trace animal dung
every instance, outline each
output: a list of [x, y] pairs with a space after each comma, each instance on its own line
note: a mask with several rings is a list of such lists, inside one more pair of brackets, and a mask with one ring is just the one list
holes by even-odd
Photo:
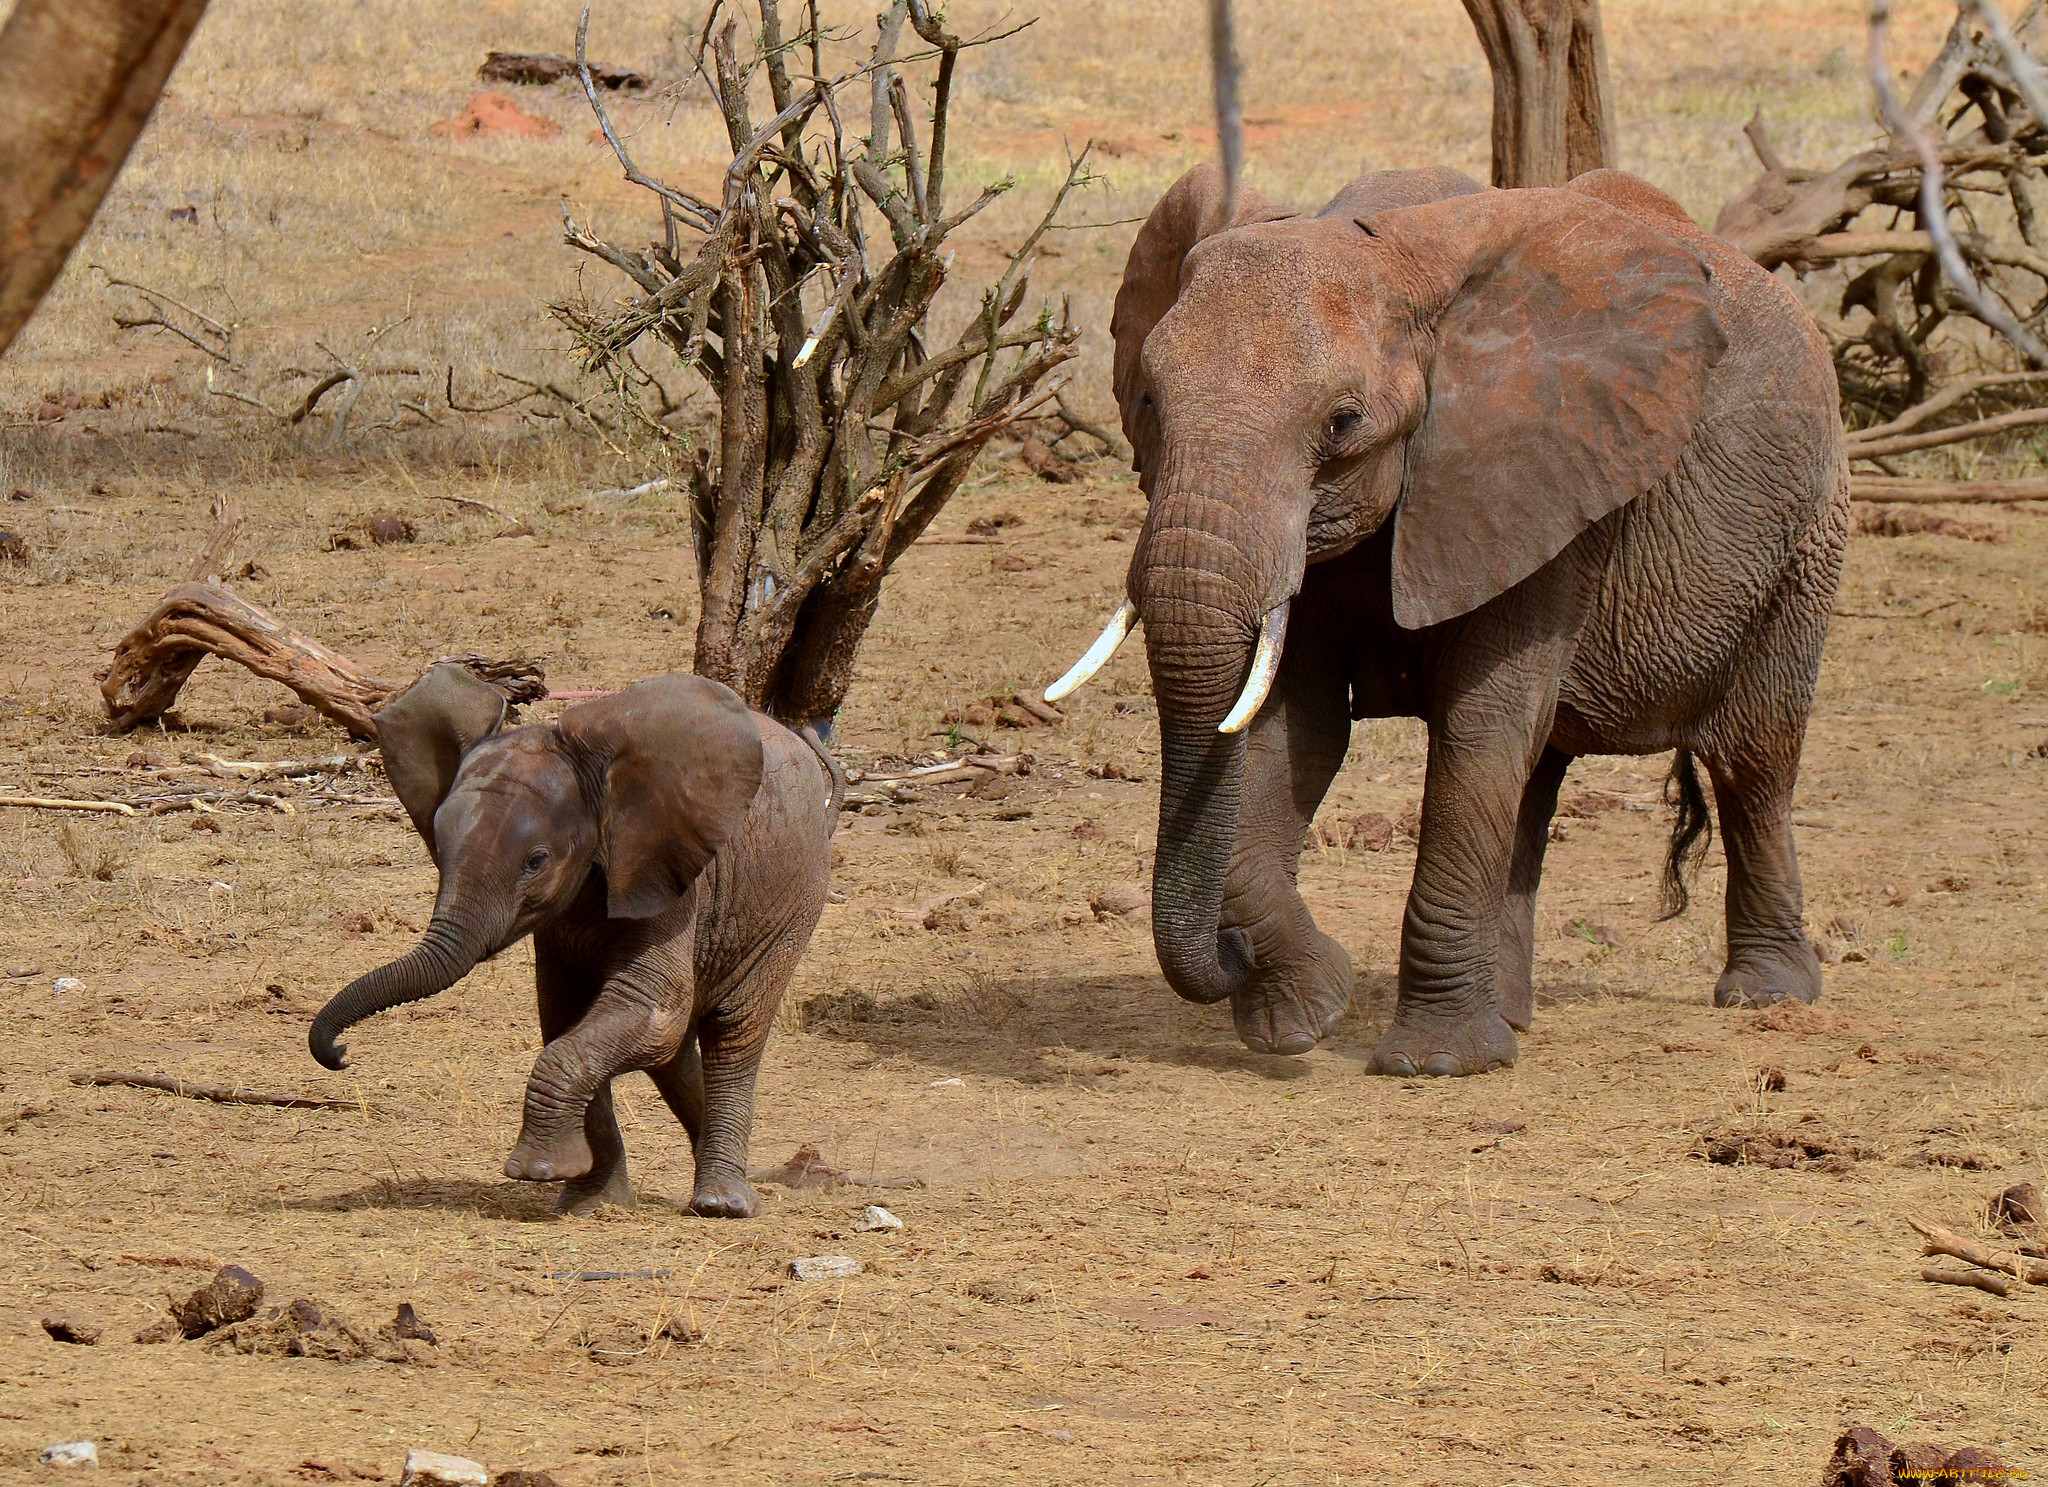
[[86, 1466], [97, 1468], [99, 1464], [96, 1443], [89, 1439], [51, 1444], [41, 1450], [38, 1458], [42, 1465], [63, 1467]]
[[1315, 828], [1316, 839], [1323, 845], [1343, 848], [1347, 850], [1381, 852], [1390, 848], [1396, 833], [1395, 823], [1387, 816], [1374, 812], [1364, 812], [1348, 819], [1318, 822]]
[[41, 1319], [40, 1326], [56, 1342], [89, 1346], [97, 1343], [101, 1335], [101, 1328], [95, 1324], [66, 1316], [52, 1316]]
[[2048, 1202], [2034, 1183], [2021, 1183], [2007, 1188], [1992, 1198], [1988, 1206], [1988, 1218], [1994, 1226], [2009, 1234], [2022, 1230], [2048, 1224]]
[[244, 1321], [253, 1316], [264, 1294], [264, 1282], [240, 1266], [223, 1266], [208, 1284], [192, 1292], [184, 1301], [173, 1306], [172, 1315], [183, 1336], [188, 1339], [201, 1337], [217, 1329]]
[[905, 1226], [903, 1220], [896, 1216], [887, 1209], [878, 1205], [867, 1205], [861, 1211], [855, 1227], [858, 1232], [890, 1232], [903, 1230]]
[[401, 1340], [410, 1339], [421, 1341], [431, 1346], [438, 1346], [438, 1335], [418, 1315], [411, 1302], [400, 1303], [390, 1329], [394, 1337]]
[[1759, 1092], [1783, 1092], [1787, 1086], [1787, 1077], [1783, 1069], [1767, 1065], [1757, 1069], [1754, 1076], [1754, 1084]]
[[467, 1459], [419, 1449], [412, 1449], [407, 1452], [399, 1487], [491, 1487], [491, 1473], [481, 1464]]
[[1868, 1426], [1853, 1426], [1839, 1437], [1822, 1477], [1822, 1487], [1900, 1487], [1913, 1482], [1960, 1484], [2014, 1479], [2018, 1475], [1989, 1449], [1968, 1445], [1952, 1452], [1927, 1442], [1895, 1444], [1880, 1432]]
[[861, 1261], [848, 1256], [828, 1255], [800, 1258], [790, 1261], [790, 1273], [799, 1282], [816, 1282], [854, 1277], [863, 1273], [865, 1268]]
[[416, 530], [410, 521], [392, 514], [381, 514], [370, 518], [367, 524], [367, 531], [373, 543], [380, 546], [398, 543], [412, 543], [416, 537]]

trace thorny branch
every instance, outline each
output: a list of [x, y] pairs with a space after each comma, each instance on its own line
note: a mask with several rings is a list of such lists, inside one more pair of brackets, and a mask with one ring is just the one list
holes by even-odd
[[[812, 3], [792, 35], [775, 0], [755, 0], [760, 24], [744, 56], [739, 22], [722, 0], [704, 21], [693, 62], [724, 124], [731, 153], [715, 202], [650, 178], [636, 163], [587, 78], [585, 95], [627, 180], [653, 194], [661, 209], [661, 236], [642, 251], [609, 241], [564, 215], [564, 242], [622, 273], [631, 289], [618, 303], [564, 302], [553, 308], [580, 348], [585, 373], [607, 385], [630, 426], [666, 446], [688, 480], [701, 603], [694, 666], [783, 718], [830, 727], [889, 567], [930, 524], [989, 441], [1058, 396], [1045, 379], [1074, 354], [1078, 334], [1064, 306], [1025, 312], [1034, 249], [1076, 191], [1092, 182], [1085, 149], [1073, 159], [1049, 206], [949, 345], [932, 345], [929, 318], [953, 262], [946, 239], [1013, 184], [992, 183], [964, 208], [948, 214], [949, 115], [959, 54], [1010, 33], [961, 38], [925, 0], [888, 0], [864, 63], [828, 77], [821, 65], [828, 36]], [[715, 416], [705, 426], [635, 358], [642, 341], [661, 346], [716, 395]], [[749, 98], [761, 78], [773, 116], [757, 122]], [[692, 253], [678, 245], [678, 225], [703, 234]], [[589, 24], [586, 10], [576, 34], [580, 68]], [[906, 33], [924, 49], [905, 55]]]

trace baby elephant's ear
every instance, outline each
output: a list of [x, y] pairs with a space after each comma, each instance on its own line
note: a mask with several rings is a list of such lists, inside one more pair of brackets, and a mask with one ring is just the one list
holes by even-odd
[[598, 855], [608, 884], [608, 913], [615, 918], [646, 918], [673, 908], [723, 845], [734, 835], [759, 789], [764, 767], [762, 736], [748, 706], [729, 689], [704, 677], [672, 673], [568, 710], [558, 724], [568, 748], [602, 778]]
[[506, 696], [455, 662], [437, 664], [373, 718], [386, 771], [396, 795], [438, 863], [433, 824], [436, 811], [450, 790], [465, 753], [500, 728], [507, 710]]

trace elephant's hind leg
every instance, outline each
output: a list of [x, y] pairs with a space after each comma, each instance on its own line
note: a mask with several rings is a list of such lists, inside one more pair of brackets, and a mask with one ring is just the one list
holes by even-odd
[[1546, 747], [1524, 789], [1517, 821], [1514, 851], [1506, 893], [1496, 971], [1496, 993], [1501, 1015], [1518, 1032], [1527, 1032], [1533, 1023], [1533, 964], [1535, 907], [1553, 815], [1561, 785], [1571, 763], [1571, 756], [1553, 747]]
[[676, 1057], [666, 1063], [650, 1067], [647, 1071], [667, 1105], [684, 1127], [694, 1154], [700, 1142], [704, 1119], [705, 1094], [702, 1066], [697, 1034], [694, 1028]]
[[702, 1124], [697, 1134], [695, 1182], [690, 1211], [702, 1217], [745, 1218], [759, 1214], [762, 1201], [746, 1177], [758, 1073], [780, 1001], [807, 944], [816, 916], [798, 912], [793, 921], [774, 934], [744, 971], [718, 993], [698, 1023], [697, 1036], [701, 1051]]
[[1790, 998], [1811, 1004], [1821, 994], [1822, 980], [1818, 960], [1804, 928], [1803, 892], [1790, 820], [1798, 750], [1794, 747], [1787, 758], [1707, 758], [1727, 860], [1726, 926], [1728, 946], [1726, 966], [1715, 987], [1714, 1004], [1723, 1007], [1762, 1006]]

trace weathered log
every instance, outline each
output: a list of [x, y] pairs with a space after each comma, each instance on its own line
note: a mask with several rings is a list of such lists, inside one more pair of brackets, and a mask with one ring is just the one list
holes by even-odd
[[[170, 591], [153, 611], [116, 646], [112, 665], [102, 679], [101, 691], [111, 724], [119, 731], [155, 721], [173, 706], [182, 686], [207, 655], [218, 655], [289, 688], [307, 704], [365, 741], [377, 737], [371, 715], [411, 683], [369, 675], [357, 664], [275, 619], [266, 610], [215, 581], [185, 583]], [[451, 657], [506, 693], [513, 703], [537, 701], [547, 693], [541, 667], [529, 661], [500, 661], [471, 655]]]
[[1851, 497], [1859, 501], [1916, 504], [1981, 504], [2048, 500], [2048, 479], [2026, 479], [1979, 481], [1951, 481], [1872, 475], [1857, 473], [1851, 475]]
[[[552, 53], [516, 53], [492, 51], [478, 70], [479, 81], [515, 85], [544, 85], [579, 76], [576, 59]], [[645, 75], [631, 69], [591, 63], [589, 69], [594, 84], [609, 91], [642, 91], [651, 85]]]

